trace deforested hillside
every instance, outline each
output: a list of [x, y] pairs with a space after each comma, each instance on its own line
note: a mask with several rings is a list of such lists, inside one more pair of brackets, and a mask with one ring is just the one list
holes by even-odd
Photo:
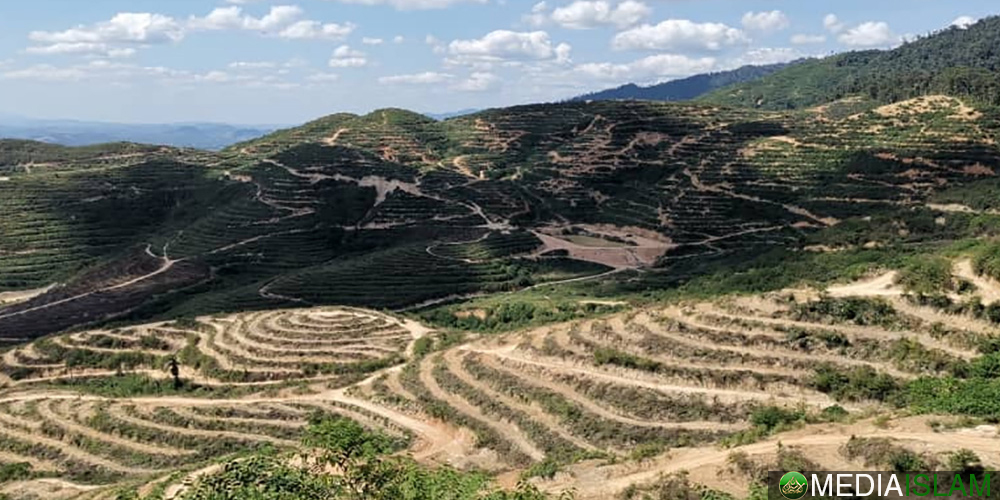
[[[445, 485], [464, 477], [450, 498], [473, 499], [484, 489], [518, 486], [522, 496], [492, 496], [487, 498], [542, 500], [570, 490], [578, 500], [617, 498], [640, 492], [708, 492], [715, 498], [754, 498], [768, 469], [909, 471], [968, 467], [993, 468], [999, 461], [996, 426], [982, 424], [1000, 417], [995, 316], [962, 312], [956, 305], [979, 303], [986, 312], [996, 310], [1000, 287], [989, 275], [975, 274], [992, 262], [986, 253], [972, 260], [946, 261], [941, 283], [915, 279], [928, 276], [905, 267], [823, 289], [803, 287], [759, 295], [680, 301], [500, 335], [462, 336], [395, 315], [355, 308], [313, 307], [208, 316], [55, 335], [7, 350], [0, 358], [0, 455], [6, 475], [0, 493], [22, 499], [44, 494], [67, 499], [129, 498], [193, 500], [264, 487], [283, 494], [322, 484], [324, 494], [294, 498], [382, 498], [371, 493], [340, 497], [343, 480], [395, 489], [401, 477], [434, 491], [419, 475], [438, 470]], [[341, 457], [332, 469], [323, 462], [326, 452]], [[946, 282], [964, 280], [975, 284], [949, 290]]]
[[1000, 17], [987, 17], [968, 27], [952, 26], [942, 31], [907, 42], [894, 50], [853, 52], [803, 62], [759, 79], [722, 88], [702, 97], [704, 101], [719, 104], [774, 110], [797, 109], [823, 104], [850, 96], [864, 96], [880, 104], [890, 103], [928, 94], [941, 93], [964, 98], [991, 105], [997, 105], [1000, 86], [1000, 57], [994, 48], [1000, 44]]
[[167, 149], [142, 152], [129, 147], [67, 149], [27, 144], [3, 160], [0, 197], [9, 216], [0, 221], [0, 335], [20, 339], [76, 326], [113, 320], [166, 319], [210, 313], [293, 306], [335, 304], [401, 310], [551, 284], [603, 283], [612, 295], [664, 289], [774, 250], [796, 251], [840, 231], [862, 231], [859, 222], [880, 214], [903, 228], [877, 244], [916, 245], [979, 234], [983, 227], [968, 225], [975, 211], [952, 215], [944, 226], [917, 224], [936, 217], [926, 202], [938, 193], [972, 189], [993, 178], [998, 166], [996, 111], [946, 96], [928, 96], [869, 110], [847, 100], [806, 111], [779, 113], [704, 105], [639, 102], [606, 102], [535, 105], [492, 110], [441, 122], [394, 108], [360, 116], [340, 114], [215, 153]]

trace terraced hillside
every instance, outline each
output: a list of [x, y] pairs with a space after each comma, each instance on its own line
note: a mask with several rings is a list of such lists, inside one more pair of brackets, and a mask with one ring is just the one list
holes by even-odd
[[[44, 478], [66, 479], [70, 493], [101, 491], [101, 486], [172, 477], [175, 472], [201, 469], [218, 458], [269, 448], [297, 449], [303, 426], [316, 412], [348, 417], [407, 442], [414, 431], [395, 422], [407, 418], [346, 396], [343, 388], [377, 371], [402, 363], [415, 340], [427, 333], [421, 326], [367, 310], [324, 308], [234, 315], [179, 324], [148, 324], [120, 330], [94, 330], [49, 338], [6, 352], [0, 364], [4, 387], [0, 405], [0, 462], [30, 465], [21, 478], [41, 477], [36, 487], [53, 484]], [[180, 376], [177, 384], [171, 378], [170, 365], [176, 361]]]
[[[418, 461], [491, 471], [505, 484], [521, 474], [545, 490], [575, 489], [581, 499], [609, 498], [622, 492], [678, 488], [671, 481], [686, 481], [741, 497], [776, 460], [833, 470], [890, 468], [890, 457], [908, 453], [932, 469], [961, 447], [972, 451], [987, 465], [1000, 463], [996, 426], [972, 427], [999, 414], [995, 402], [963, 408], [946, 406], [951, 395], [925, 387], [949, 378], [956, 394], [966, 385], [996, 386], [976, 373], [990, 365], [984, 347], [997, 337], [997, 327], [990, 322], [948, 312], [905, 295], [891, 274], [819, 291], [801, 287], [771, 294], [677, 303], [504, 335], [461, 339], [396, 317], [353, 308], [310, 308], [204, 317], [191, 321], [85, 331], [46, 338], [6, 352], [0, 362], [4, 386], [0, 395], [0, 462], [19, 471], [0, 490], [18, 497], [41, 492], [53, 498], [115, 498], [123, 488], [156, 498], [182, 498], [198, 480], [220, 471], [219, 460], [238, 459], [256, 451], [294, 458], [304, 426], [317, 414], [342, 415], [395, 437]], [[982, 277], [974, 294], [986, 299], [1000, 292], [995, 283]], [[179, 382], [172, 380], [173, 359], [179, 371]], [[958, 262], [956, 272], [965, 274], [968, 263]]]
[[440, 122], [400, 110], [383, 110], [364, 116], [336, 115], [215, 154], [190, 151], [42, 150], [16, 144], [4, 161], [0, 197], [10, 214], [0, 225], [0, 338], [23, 338], [111, 319], [135, 321], [290, 306], [334, 304], [402, 309], [552, 283], [604, 280], [621, 283], [624, 291], [662, 288], [699, 270], [687, 264], [761, 253], [773, 248], [800, 248], [815, 231], [878, 214], [920, 209], [935, 192], [975, 185], [994, 177], [998, 163], [995, 111], [974, 108], [954, 98], [932, 96], [874, 109], [838, 103], [808, 111], [783, 114], [686, 104], [609, 102], [527, 106], [488, 111]]

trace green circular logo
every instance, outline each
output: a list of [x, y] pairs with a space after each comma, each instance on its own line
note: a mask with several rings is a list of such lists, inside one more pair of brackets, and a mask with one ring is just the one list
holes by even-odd
[[805, 476], [798, 472], [788, 472], [782, 476], [779, 482], [779, 491], [783, 497], [789, 500], [797, 500], [805, 496], [807, 492], [807, 481]]

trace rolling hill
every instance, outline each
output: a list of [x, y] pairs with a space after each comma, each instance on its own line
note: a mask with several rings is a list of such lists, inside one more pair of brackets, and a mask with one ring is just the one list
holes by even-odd
[[[875, 213], [917, 211], [935, 193], [992, 179], [997, 167], [995, 112], [945, 97], [928, 97], [846, 116], [840, 106], [785, 114], [697, 104], [606, 102], [535, 105], [488, 111], [440, 122], [404, 110], [387, 109], [362, 116], [339, 114], [214, 153], [126, 144], [76, 149], [26, 143], [5, 143], [0, 185], [6, 216], [0, 236], [0, 288], [23, 299], [0, 310], [0, 333], [7, 338], [23, 338], [117, 317], [154, 318], [299, 305], [335, 304], [398, 309], [591, 277], [622, 282], [617, 294], [662, 289], [713, 270], [688, 265], [742, 260], [775, 249], [798, 249], [814, 234]], [[929, 237], [916, 229], [900, 243]]]

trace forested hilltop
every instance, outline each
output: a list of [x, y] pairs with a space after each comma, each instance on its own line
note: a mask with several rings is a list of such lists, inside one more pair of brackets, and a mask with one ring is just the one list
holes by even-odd
[[880, 103], [890, 103], [928, 94], [944, 94], [991, 106], [1000, 104], [1000, 53], [996, 49], [1000, 44], [1000, 16], [983, 19], [967, 28], [954, 26], [939, 32], [910, 41], [893, 50], [853, 52], [804, 62], [760, 79], [720, 89], [701, 98], [704, 102], [772, 110], [795, 109], [823, 104], [850, 96], [861, 95]]
[[786, 63], [758, 66], [748, 65], [733, 70], [697, 75], [647, 86], [628, 84], [616, 88], [599, 91], [575, 97], [570, 101], [607, 100], [641, 100], [664, 101], [682, 101], [695, 99], [714, 90], [735, 84], [759, 79], [802, 61], [797, 61], [792, 63]]

